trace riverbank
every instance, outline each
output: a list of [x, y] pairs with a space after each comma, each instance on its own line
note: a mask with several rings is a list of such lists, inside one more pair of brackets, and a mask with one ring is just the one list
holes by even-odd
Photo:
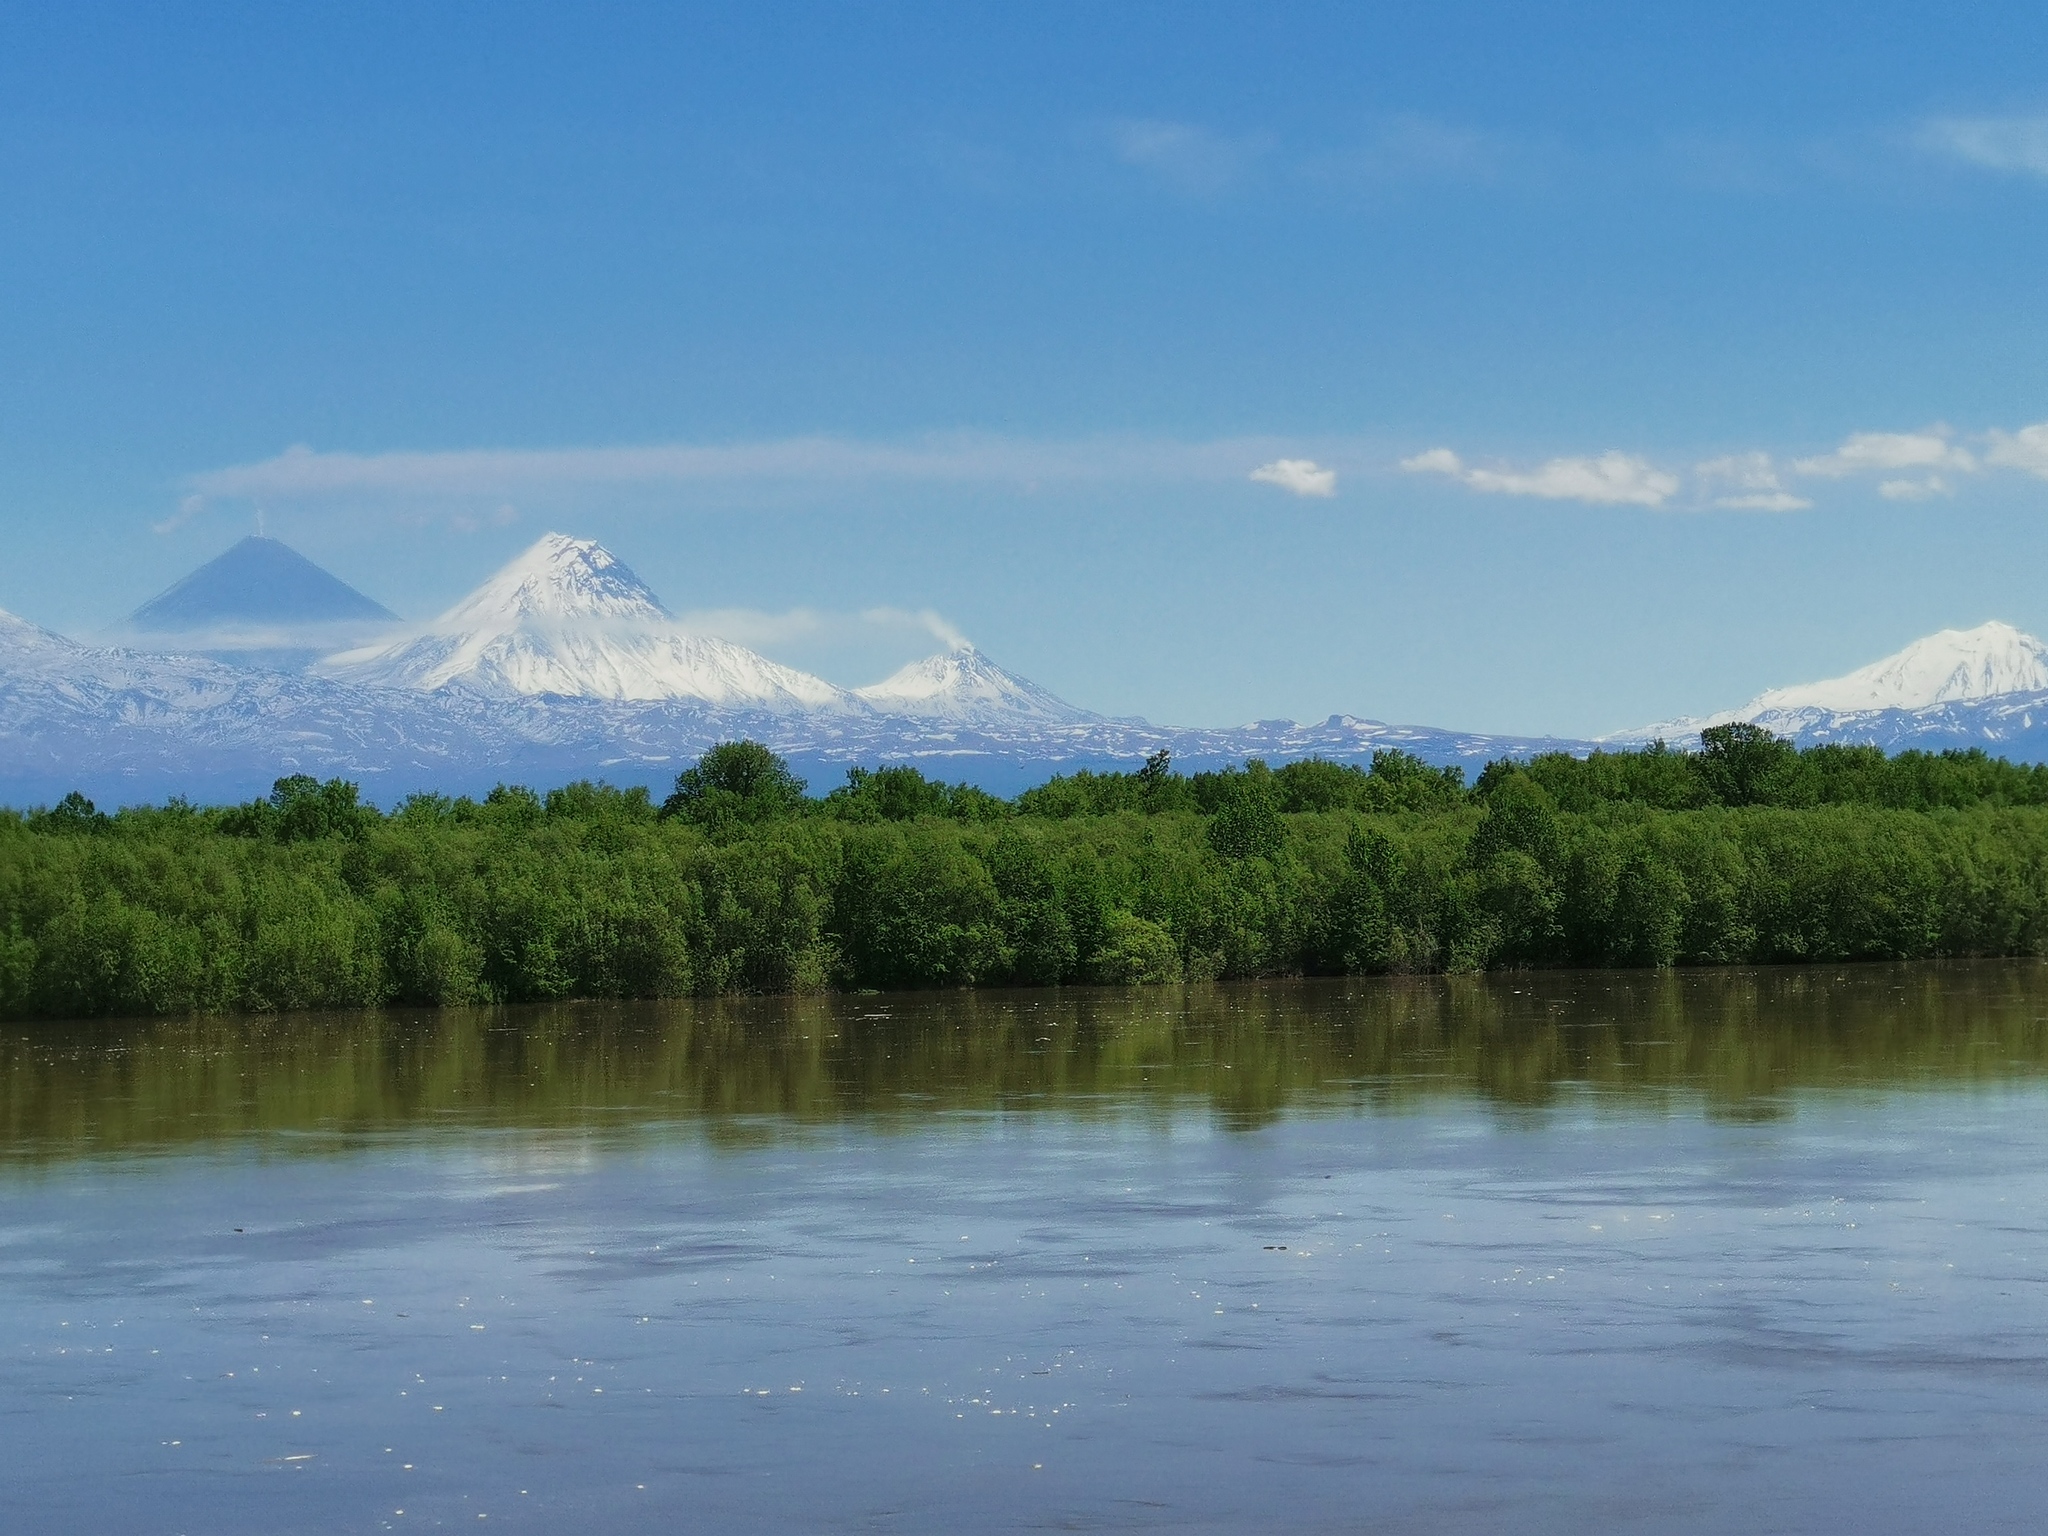
[[211, 811], [178, 804], [103, 816], [86, 806], [0, 819], [0, 1017], [25, 1018], [907, 988], [1151, 983], [1237, 977], [2038, 955], [2048, 950], [2048, 808], [1993, 801], [1915, 810], [1868, 803], [1655, 805], [1638, 792], [1603, 799], [1556, 775], [1627, 772], [1652, 785], [1702, 779], [1699, 758], [1621, 754], [1602, 769], [1493, 769], [1475, 790], [1415, 765], [1327, 771], [1349, 802], [1308, 810], [1280, 773], [1115, 775], [1051, 784], [1008, 803], [897, 775], [893, 806], [865, 779], [837, 803], [761, 800], [725, 791], [657, 810], [645, 795], [577, 784], [545, 795], [507, 787], [479, 803], [418, 796], [389, 817], [357, 806], [350, 786], [285, 780], [270, 802]]

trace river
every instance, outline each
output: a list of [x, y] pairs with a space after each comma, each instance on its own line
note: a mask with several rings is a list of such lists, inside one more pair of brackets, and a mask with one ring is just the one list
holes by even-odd
[[0, 1027], [0, 1524], [24, 1532], [1256, 1530], [1414, 1532], [2034, 1531], [2048, 1489], [2048, 966], [1991, 963], [1651, 974], [1580, 973], [1093, 991], [934, 994]]

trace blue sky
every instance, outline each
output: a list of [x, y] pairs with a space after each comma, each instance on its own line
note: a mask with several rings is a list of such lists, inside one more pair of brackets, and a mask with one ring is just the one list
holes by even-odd
[[1765, 687], [1846, 670], [1933, 629], [1996, 617], [2048, 632], [2048, 413], [2048, 13], [2036, 7], [1514, 5], [524, 6], [0, 7], [0, 606], [76, 635], [104, 626], [263, 519], [266, 527], [405, 615], [425, 618], [547, 529], [602, 538], [679, 608], [844, 683], [860, 683], [955, 631], [1080, 704], [1186, 724], [1333, 713], [1499, 730], [1586, 733], [1738, 702]]

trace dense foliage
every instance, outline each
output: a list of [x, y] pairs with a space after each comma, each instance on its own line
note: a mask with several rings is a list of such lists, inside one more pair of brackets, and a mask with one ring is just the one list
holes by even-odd
[[1179, 775], [1162, 753], [1134, 772], [1064, 775], [1008, 801], [900, 766], [861, 771], [819, 800], [765, 747], [733, 742], [706, 754], [658, 809], [646, 792], [578, 782], [546, 794], [504, 785], [481, 801], [418, 794], [385, 815], [341, 781], [280, 780], [269, 799], [219, 810], [174, 803], [105, 815], [78, 795], [27, 816], [0, 812], [0, 1015], [19, 1017], [854, 988], [1157, 981], [1234, 976], [1566, 965], [1628, 966], [2048, 952], [2048, 771], [1964, 753], [1894, 755], [1837, 746], [1800, 751], [1750, 726], [1709, 730], [1700, 753], [1651, 750], [1490, 764], [1475, 786], [1399, 752], [1380, 752], [1368, 768], [1315, 761]]

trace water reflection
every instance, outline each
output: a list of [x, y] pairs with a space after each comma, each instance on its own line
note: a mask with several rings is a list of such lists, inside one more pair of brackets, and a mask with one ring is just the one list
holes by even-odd
[[0, 1154], [21, 1160], [167, 1148], [264, 1133], [373, 1134], [444, 1124], [587, 1129], [687, 1122], [714, 1139], [761, 1140], [790, 1125], [924, 1120], [936, 1112], [1048, 1110], [1073, 1116], [1211, 1113], [1229, 1127], [1257, 1127], [1287, 1113], [1381, 1113], [1449, 1097], [1537, 1110], [1564, 1095], [1699, 1095], [1715, 1115], [1756, 1120], [1784, 1113], [1788, 1095], [1811, 1088], [1893, 1088], [2035, 1078], [2048, 1071], [2048, 966], [2027, 962], [1647, 974], [1588, 973], [1284, 983], [1169, 989], [711, 1000], [540, 1008], [13, 1026], [0, 1042]]

